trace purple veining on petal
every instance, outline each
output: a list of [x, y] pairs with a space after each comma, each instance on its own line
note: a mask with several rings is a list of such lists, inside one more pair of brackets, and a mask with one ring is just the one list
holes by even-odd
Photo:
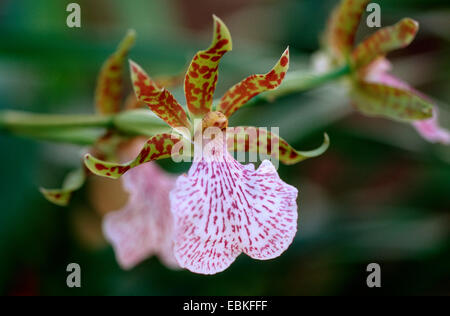
[[273, 165], [268, 161], [264, 161], [256, 171], [253, 165], [241, 165], [227, 152], [224, 139], [219, 137], [205, 144], [202, 154], [197, 154], [193, 164], [187, 175], [179, 177], [170, 195], [175, 223], [175, 255], [179, 265], [193, 272], [205, 274], [214, 274], [227, 269], [242, 251], [253, 258], [263, 260], [274, 258], [280, 255], [289, 247], [297, 231], [297, 189], [283, 182], [279, 177]]

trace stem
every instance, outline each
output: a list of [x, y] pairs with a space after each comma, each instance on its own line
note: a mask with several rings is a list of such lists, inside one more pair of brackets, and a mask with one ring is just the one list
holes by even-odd
[[68, 143], [76, 145], [86, 146], [94, 144], [103, 134], [104, 136], [104, 130], [100, 129], [93, 129], [79, 128], [77, 129], [63, 129], [55, 131], [54, 129], [42, 130], [33, 129], [33, 130], [22, 129], [18, 129], [14, 130], [14, 134], [18, 136], [25, 137], [30, 139], [41, 140], [63, 143]]
[[44, 129], [79, 128], [85, 128], [100, 127], [107, 128], [112, 126], [112, 120], [113, 116], [95, 115], [58, 115], [40, 114], [12, 111], [0, 112], [0, 128], [8, 130], [25, 129], [30, 131], [34, 129], [42, 131]]
[[94, 143], [103, 134], [105, 129], [111, 129], [127, 135], [139, 135], [152, 136], [156, 134], [165, 132], [170, 134], [171, 128], [152, 112], [145, 109], [136, 109], [138, 110], [126, 111], [107, 116], [103, 115], [54, 115], [29, 113], [14, 111], [8, 111], [0, 112], [0, 130], [4, 130], [17, 135], [29, 138], [83, 145], [89, 145]]

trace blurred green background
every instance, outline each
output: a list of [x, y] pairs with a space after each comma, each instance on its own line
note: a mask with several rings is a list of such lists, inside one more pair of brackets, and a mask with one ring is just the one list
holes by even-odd
[[[349, 102], [339, 85], [331, 84], [316, 90], [283, 98], [275, 103], [246, 108], [238, 112], [230, 125], [279, 126], [281, 135], [298, 149], [309, 149], [320, 144], [324, 130], [330, 134], [333, 146], [322, 156], [291, 167], [280, 166], [280, 175], [287, 182], [299, 188], [299, 231], [293, 244], [280, 258], [268, 261], [255, 261], [243, 255], [225, 272], [212, 276], [203, 276], [184, 271], [170, 271], [153, 257], [129, 272], [123, 271], [117, 266], [112, 248], [101, 238], [100, 215], [114, 207], [112, 190], [98, 191], [98, 179], [91, 179], [83, 189], [76, 193], [69, 208], [61, 208], [48, 203], [37, 190], [38, 186], [58, 187], [66, 173], [79, 165], [81, 147], [28, 140], [0, 133], [0, 202], [0, 295], [243, 295], [450, 294], [450, 151], [448, 147], [426, 143], [411, 127], [381, 119], [367, 118], [352, 112]], [[233, 38], [233, 51], [223, 58], [216, 97], [248, 74], [267, 72], [286, 46], [290, 46], [292, 58], [291, 70], [309, 69], [309, 55], [319, 48], [319, 38], [329, 13], [337, 1], [327, 0], [197, 0], [131, 0], [80, 0], [83, 27], [70, 29], [66, 25], [68, 1], [2, 0], [0, 4], [0, 108], [46, 113], [92, 113], [95, 82], [100, 66], [129, 28], [137, 29], [138, 38], [130, 56], [153, 76], [178, 74], [184, 70], [195, 52], [208, 46], [212, 24], [211, 13], [220, 16], [229, 27]], [[380, 0], [383, 27], [408, 16], [421, 22], [421, 31], [412, 46], [390, 55], [396, 74], [435, 99], [441, 108], [442, 124], [450, 128], [450, 8], [447, 0]], [[380, 263], [382, 270], [382, 289], [368, 289], [366, 285], [366, 266], [372, 262]], [[66, 288], [66, 265], [72, 262], [80, 263], [82, 271], [82, 289]], [[184, 172], [189, 166], [163, 162], [163, 167], [172, 172]], [[185, 100], [179, 87], [172, 90], [180, 102]], [[373, 31], [362, 25], [358, 39]]]

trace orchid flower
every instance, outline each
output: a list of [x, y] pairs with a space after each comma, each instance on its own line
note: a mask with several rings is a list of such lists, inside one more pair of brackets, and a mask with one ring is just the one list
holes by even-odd
[[363, 12], [370, 0], [342, 0], [338, 6], [333, 12], [328, 24], [324, 38], [325, 56], [329, 62], [319, 59], [321, 64], [342, 65], [348, 64], [351, 68], [350, 85], [350, 93], [353, 104], [360, 111], [367, 115], [374, 116], [381, 116], [396, 120], [410, 122], [424, 138], [431, 142], [437, 142], [450, 145], [450, 133], [446, 130], [439, 126], [437, 117], [438, 111], [429, 99], [389, 73], [391, 66], [385, 58], [386, 54], [394, 50], [408, 46], [414, 39], [419, 27], [418, 23], [410, 18], [406, 18], [392, 26], [382, 28], [354, 47], [355, 37]]
[[[102, 161], [89, 154], [85, 155], [85, 163], [88, 169], [98, 175], [116, 179], [130, 170], [147, 162], [171, 157], [173, 149], [187, 140], [194, 145], [194, 161], [187, 175], [180, 176], [170, 194], [171, 210], [174, 220], [174, 255], [180, 266], [196, 273], [212, 274], [225, 270], [242, 251], [253, 258], [263, 260], [277, 257], [288, 248], [297, 231], [297, 189], [283, 182], [271, 162], [265, 159], [256, 171], [253, 165], [241, 165], [228, 151], [241, 151], [252, 152], [263, 151], [289, 165], [321, 154], [328, 148], [329, 142], [327, 136], [322, 146], [315, 150], [306, 152], [296, 151], [286, 141], [264, 129], [245, 127], [228, 128], [228, 118], [257, 94], [279, 87], [284, 78], [289, 64], [289, 50], [285, 51], [274, 67], [266, 74], [250, 76], [234, 86], [224, 95], [213, 110], [213, 95], [217, 82], [219, 61], [224, 54], [233, 48], [229, 31], [221, 20], [214, 16], [213, 40], [209, 48], [199, 52], [195, 55], [186, 73], [184, 84], [188, 114], [168, 90], [162, 88], [146, 74], [142, 68], [134, 62], [130, 62], [132, 80], [138, 100], [147, 104], [151, 110], [172, 127], [175, 133], [156, 135], [150, 138], [136, 158], [128, 163], [120, 164]], [[251, 128], [259, 137], [255, 139], [245, 134]], [[196, 119], [201, 120], [201, 124], [196, 124]]]

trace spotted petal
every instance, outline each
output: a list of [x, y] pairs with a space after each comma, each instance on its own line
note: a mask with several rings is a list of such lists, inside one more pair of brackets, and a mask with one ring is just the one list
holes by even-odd
[[142, 261], [156, 254], [168, 267], [173, 268], [178, 267], [173, 252], [173, 220], [170, 208], [169, 193], [175, 182], [175, 178], [166, 174], [154, 163], [148, 163], [135, 168], [123, 176], [124, 187], [130, 194], [127, 205], [120, 210], [107, 214], [103, 221], [103, 228], [104, 234], [114, 247], [118, 263], [124, 269], [131, 269]]
[[187, 175], [179, 177], [170, 196], [175, 223], [175, 256], [180, 266], [197, 273], [206, 274], [214, 274], [224, 270], [243, 252], [255, 259], [263, 260], [275, 258], [285, 251], [291, 243], [297, 231], [297, 189], [283, 182], [279, 177], [273, 165], [266, 159], [256, 171], [253, 165], [242, 166], [227, 152], [226, 145], [216, 139], [208, 144], [213, 144], [214, 150], [206, 149], [206, 153], [201, 158], [197, 157]]
[[[169, 88], [177, 86], [181, 84], [184, 78], [184, 74], [178, 74], [176, 75], [170, 75], [158, 76], [152, 83], [158, 87], [162, 87]], [[134, 92], [129, 94], [125, 100], [125, 104], [124, 109], [127, 110], [131, 110], [146, 107], [146, 104], [143, 102], [138, 100]]]
[[80, 189], [83, 185], [86, 179], [86, 171], [83, 167], [79, 169], [75, 170], [68, 174], [65, 179], [63, 185], [61, 189], [50, 189], [40, 188], [40, 191], [48, 201], [60, 206], [67, 206], [74, 192]]
[[411, 91], [379, 83], [359, 82], [355, 82], [351, 94], [355, 107], [367, 115], [376, 116], [381, 116], [396, 120], [405, 121], [410, 121], [426, 119], [432, 117], [432, 105], [427, 101]]
[[277, 63], [271, 71], [263, 75], [262, 74], [254, 75], [248, 77], [228, 90], [221, 99], [218, 105], [217, 110], [229, 117], [247, 102], [257, 95], [265, 91], [275, 89], [282, 83], [289, 66], [289, 49], [286, 49]]
[[148, 105], [151, 110], [169, 125], [175, 128], [183, 127], [190, 128], [190, 123], [184, 110], [169, 91], [163, 88], [161, 89], [146, 73], [141, 67], [132, 61], [130, 61], [131, 77], [137, 99], [142, 102]]
[[355, 37], [360, 21], [362, 15], [367, 5], [370, 1], [368, 0], [341, 0], [340, 4], [334, 10], [328, 22], [324, 40], [325, 40], [325, 44], [332, 54], [341, 61], [345, 60], [352, 50], [354, 45]]
[[258, 153], [264, 155], [268, 155], [288, 165], [292, 165], [307, 159], [319, 156], [325, 152], [328, 148], [330, 143], [328, 135], [326, 133], [323, 144], [317, 149], [309, 151], [297, 151], [292, 147], [283, 139], [277, 135], [272, 133], [266, 129], [247, 126], [240, 126], [238, 127], [232, 127], [227, 129], [227, 145], [229, 151]]
[[217, 17], [213, 15], [214, 23], [213, 40], [210, 47], [206, 50], [198, 52], [194, 57], [189, 67], [185, 77], [184, 87], [188, 109], [192, 117], [201, 117], [210, 111], [214, 93], [218, 77], [218, 68], [220, 59], [224, 54], [232, 49], [232, 43], [229, 31], [225, 24]]
[[393, 26], [383, 28], [379, 30], [358, 45], [352, 54], [352, 63], [355, 68], [360, 68], [367, 65], [376, 59], [385, 55], [391, 51], [408, 46], [412, 42], [416, 35], [420, 25], [415, 21], [409, 18], [405, 18]]
[[87, 168], [93, 173], [97, 175], [115, 179], [119, 178], [129, 170], [140, 165], [150, 161], [167, 158], [171, 157], [173, 146], [181, 140], [181, 137], [174, 134], [160, 134], [150, 138], [146, 143], [143, 148], [135, 159], [127, 163], [123, 164], [101, 161], [88, 154], [84, 157], [84, 162]]
[[98, 78], [95, 96], [95, 101], [97, 112], [104, 114], [109, 114], [119, 112], [123, 94], [123, 82], [124, 62], [127, 55], [135, 40], [135, 34], [134, 30], [130, 30], [120, 44], [116, 52], [110, 56], [106, 62], [103, 65]]
[[385, 58], [380, 58], [371, 64], [366, 71], [366, 80], [371, 82], [380, 83], [408, 91], [416, 95], [429, 103], [433, 107], [432, 116], [431, 118], [423, 120], [419, 120], [412, 122], [414, 127], [424, 139], [434, 143], [450, 144], [450, 131], [440, 126], [438, 119], [438, 108], [431, 103], [426, 96], [415, 90], [405, 82], [394, 76], [389, 73], [391, 69], [391, 65]]

